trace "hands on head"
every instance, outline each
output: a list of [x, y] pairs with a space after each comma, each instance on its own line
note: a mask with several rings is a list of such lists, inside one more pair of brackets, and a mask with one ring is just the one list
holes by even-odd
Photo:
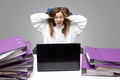
[[46, 14], [50, 15], [49, 16], [48, 20], [49, 19], [53, 19], [55, 17], [56, 13], [61, 12], [63, 15], [65, 19], [70, 19], [68, 18], [71, 14], [72, 16], [72, 14], [68, 8], [64, 7], [56, 7], [52, 8], [48, 8]]

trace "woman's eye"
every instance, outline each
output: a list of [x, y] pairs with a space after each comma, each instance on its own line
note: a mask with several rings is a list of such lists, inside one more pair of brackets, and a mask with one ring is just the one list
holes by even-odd
[[62, 16], [60, 16], [60, 18], [65, 18]]
[[59, 17], [62, 19], [64, 17]]

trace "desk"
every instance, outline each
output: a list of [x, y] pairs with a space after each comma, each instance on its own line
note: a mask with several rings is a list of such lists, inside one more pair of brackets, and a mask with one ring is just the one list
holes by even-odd
[[105, 77], [91, 76], [81, 76], [81, 70], [77, 71], [53, 71], [49, 72], [51, 71], [42, 72], [38, 72], [37, 69], [37, 58], [36, 54], [32, 55], [34, 56], [34, 67], [33, 71], [31, 75], [28, 79], [29, 80], [120, 80], [120, 77]]

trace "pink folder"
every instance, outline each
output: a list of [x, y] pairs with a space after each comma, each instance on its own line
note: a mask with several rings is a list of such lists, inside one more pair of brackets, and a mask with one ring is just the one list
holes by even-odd
[[19, 37], [13, 37], [8, 39], [2, 40], [0, 40], [0, 54], [4, 53], [11, 50], [16, 50], [14, 49], [25, 47], [25, 44], [23, 40]]
[[85, 50], [87, 54], [91, 60], [96, 60], [110, 62], [118, 62], [119, 64], [120, 60], [120, 48], [95, 48], [86, 46], [85, 49]]

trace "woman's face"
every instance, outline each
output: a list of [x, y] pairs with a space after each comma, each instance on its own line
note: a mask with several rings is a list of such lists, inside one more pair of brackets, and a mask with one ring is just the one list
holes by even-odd
[[56, 13], [56, 14], [54, 18], [54, 21], [56, 25], [57, 26], [61, 27], [62, 26], [64, 21], [64, 17], [62, 13], [60, 12]]

